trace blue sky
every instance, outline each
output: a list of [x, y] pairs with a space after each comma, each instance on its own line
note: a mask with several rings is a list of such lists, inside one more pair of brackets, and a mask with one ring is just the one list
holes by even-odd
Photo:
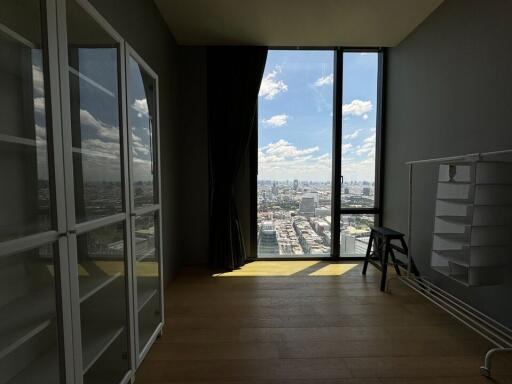
[[[268, 56], [259, 96], [259, 132], [258, 136], [259, 158], [259, 179], [291, 180], [296, 178], [300, 180], [326, 181], [331, 179], [332, 160], [333, 89], [334, 51], [284, 51], [270, 50]], [[376, 53], [356, 53], [344, 53], [343, 96], [343, 174], [346, 181], [374, 181], [375, 134], [377, 95], [377, 75], [378, 59]]]

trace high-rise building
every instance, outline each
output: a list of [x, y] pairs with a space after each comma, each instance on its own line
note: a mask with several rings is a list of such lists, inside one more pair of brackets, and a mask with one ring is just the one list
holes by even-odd
[[299, 209], [299, 214], [306, 217], [313, 217], [315, 214], [315, 208], [316, 206], [314, 197], [309, 197], [303, 196], [300, 202]]
[[274, 255], [279, 254], [279, 247], [277, 239], [277, 233], [273, 223], [270, 221], [266, 221], [262, 223], [258, 236], [258, 250], [261, 255]]

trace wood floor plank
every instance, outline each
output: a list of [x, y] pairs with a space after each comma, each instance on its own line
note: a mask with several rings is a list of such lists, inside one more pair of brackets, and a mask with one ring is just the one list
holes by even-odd
[[[326, 268], [322, 271], [344, 272], [337, 276], [317, 276], [316, 272], [327, 266], [329, 262], [282, 266], [273, 262], [265, 265], [255, 265], [237, 276], [219, 276], [203, 268], [186, 268], [167, 289], [165, 303], [165, 322], [163, 334], [151, 349], [136, 374], [136, 384], [202, 384], [307, 384], [488, 384], [478, 373], [489, 343], [420, 296], [398, 282], [393, 282], [391, 294], [379, 291], [380, 274], [372, 267], [365, 279], [361, 275], [361, 266]], [[496, 383], [512, 384], [512, 358], [504, 355], [495, 361]]]

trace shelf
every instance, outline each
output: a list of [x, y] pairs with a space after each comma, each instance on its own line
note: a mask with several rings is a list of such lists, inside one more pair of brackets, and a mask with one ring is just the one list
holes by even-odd
[[476, 183], [469, 181], [443, 181], [441, 180], [437, 182], [440, 184], [449, 184], [466, 185], [473, 185]]
[[80, 79], [84, 81], [90, 85], [104, 94], [113, 98], [114, 98], [118, 97], [112, 92], [98, 83], [87, 76], [78, 71], [74, 68], [73, 67], [69, 67], [69, 73], [74, 75]]
[[432, 267], [432, 269], [445, 276], [455, 280], [460, 283], [466, 286], [469, 286], [468, 280], [468, 276], [467, 275], [459, 274], [454, 275], [450, 274], [450, 268], [448, 267], [442, 267], [438, 266], [436, 267]]
[[465, 216], [444, 215], [443, 215], [436, 215], [435, 217], [448, 222], [466, 225], [471, 225], [472, 219], [471, 217]]
[[36, 139], [32, 139], [15, 136], [3, 134], [0, 134], [0, 142], [4, 142], [5, 143], [23, 145], [32, 147], [36, 147], [46, 145], [46, 138], [43, 143], [38, 143]]
[[116, 154], [111, 152], [104, 152], [91, 150], [83, 148], [76, 147], [72, 147], [72, 152], [78, 154], [86, 156], [104, 158], [112, 160], [118, 160], [120, 156]]
[[469, 242], [469, 234], [465, 233], [442, 233], [434, 232], [433, 235], [447, 240], [451, 240], [464, 243], [469, 243], [466, 245], [470, 245]]
[[109, 325], [104, 323], [101, 323], [94, 327], [88, 326], [82, 334], [82, 350], [83, 374], [85, 374], [94, 364], [108, 348], [124, 331], [124, 327], [122, 326]]
[[138, 254], [137, 257], [137, 261], [140, 262], [144, 261], [144, 260], [149, 258], [150, 257], [155, 256], [155, 248], [153, 248], [145, 252], [139, 256]]
[[84, 294], [80, 298], [81, 303], [85, 301], [92, 296], [101, 290], [123, 274], [119, 272], [112, 275], [108, 275], [93, 277], [88, 276], [80, 277], [80, 281], [79, 283], [81, 293], [83, 290]]
[[139, 353], [143, 351], [156, 331], [160, 322], [160, 321], [152, 323], [152, 322], [147, 323], [143, 323], [143, 325], [139, 325]]
[[453, 203], [458, 203], [465, 204], [473, 202], [473, 199], [471, 198], [437, 198], [438, 201], [441, 201]]
[[159, 291], [155, 288], [145, 288], [141, 289], [138, 289], [137, 296], [138, 311], [140, 312], [144, 307], [158, 292]]
[[46, 352], [30, 363], [27, 367], [8, 382], [8, 384], [46, 383], [59, 383], [60, 379], [58, 352], [56, 348], [53, 348]]
[[[0, 359], [4, 357], [44, 330], [49, 327], [56, 313], [54, 293], [53, 287], [42, 288], [37, 294], [28, 295], [18, 299], [1, 308], [2, 313], [5, 314], [0, 322], [0, 328], [3, 333], [0, 338]], [[6, 317], [7, 313], [12, 317]]]

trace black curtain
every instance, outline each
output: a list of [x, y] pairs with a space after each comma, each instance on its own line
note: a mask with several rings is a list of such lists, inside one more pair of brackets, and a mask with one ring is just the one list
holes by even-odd
[[239, 217], [235, 203], [235, 193], [234, 188], [241, 162], [246, 152], [251, 135], [257, 124], [257, 101], [259, 89], [263, 74], [267, 55], [267, 47], [209, 47], [207, 51], [207, 83], [208, 117], [210, 214], [209, 219], [210, 234], [209, 259], [211, 267], [232, 270], [244, 265], [246, 258], [246, 249], [240, 226]]

